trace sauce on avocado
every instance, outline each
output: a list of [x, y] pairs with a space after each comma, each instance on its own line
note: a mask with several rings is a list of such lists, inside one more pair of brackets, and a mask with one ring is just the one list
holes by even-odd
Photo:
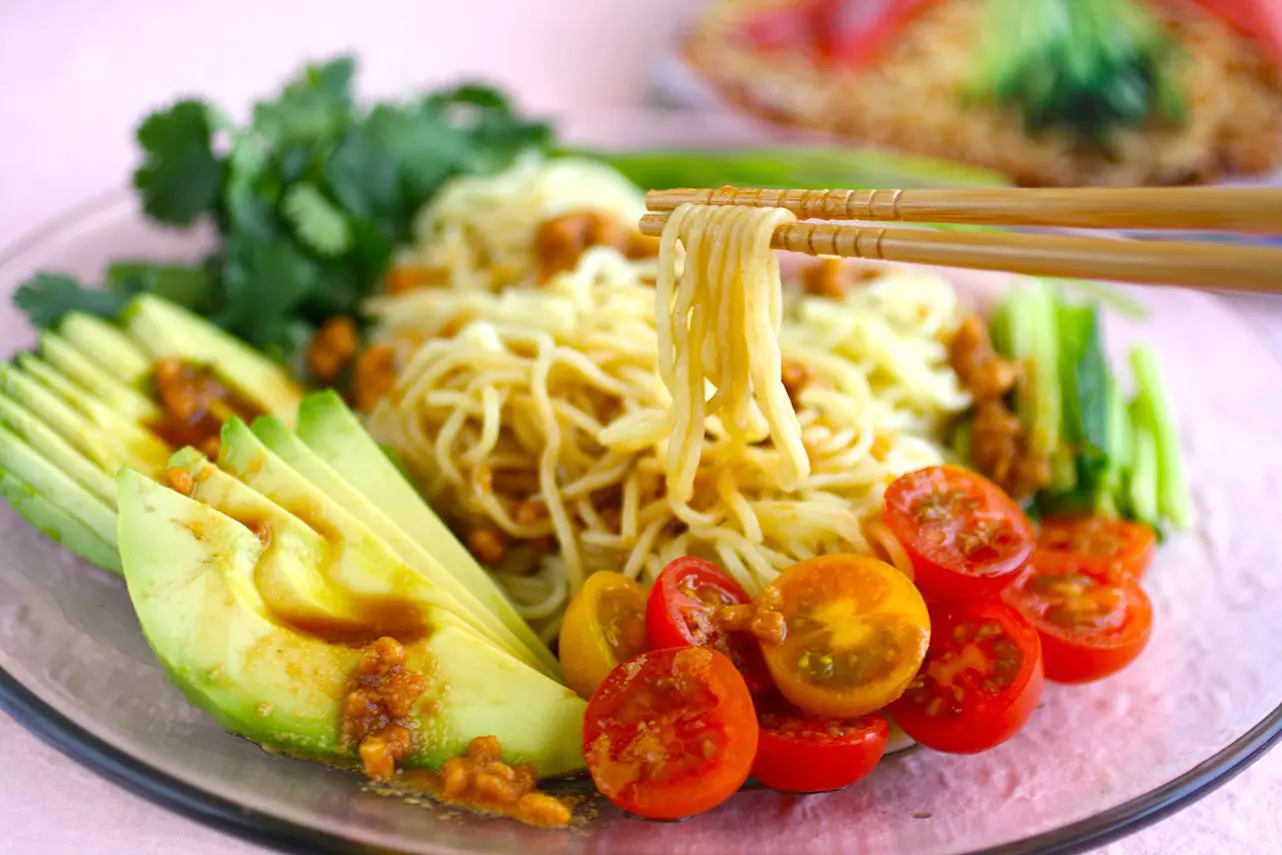
[[355, 622], [338, 619], [292, 617], [283, 621], [293, 628], [333, 644], [351, 647], [360, 647], [390, 641], [401, 644], [411, 644], [426, 637], [431, 629], [420, 607], [410, 602], [395, 598], [351, 598], [350, 603], [355, 614]]
[[235, 415], [249, 422], [263, 412], [237, 396], [217, 379], [210, 367], [170, 358], [158, 361], [151, 374], [157, 400], [164, 412], [164, 418], [148, 425], [152, 432], [174, 448], [194, 446], [210, 457], [217, 456], [219, 437], [223, 422]]

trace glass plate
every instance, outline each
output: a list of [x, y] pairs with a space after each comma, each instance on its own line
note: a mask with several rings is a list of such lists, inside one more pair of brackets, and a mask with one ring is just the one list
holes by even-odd
[[[1219, 297], [1171, 289], [1133, 290], [1151, 312], [1140, 324], [1109, 318], [1108, 338], [1114, 358], [1138, 335], [1159, 347], [1189, 455], [1198, 528], [1163, 545], [1147, 584], [1156, 606], [1155, 635], [1139, 663], [1113, 678], [1084, 687], [1048, 686], [1042, 707], [1022, 733], [996, 750], [967, 758], [917, 750], [889, 759], [870, 778], [841, 793], [803, 797], [748, 790], [709, 814], [676, 825], [626, 819], [608, 805], [593, 805], [591, 820], [568, 831], [546, 831], [368, 793], [356, 776], [271, 755], [221, 730], [166, 681], [138, 629], [121, 581], [82, 564], [29, 528], [5, 504], [0, 506], [0, 707], [67, 754], [162, 805], [244, 837], [300, 852], [493, 853], [775, 852], [982, 853], [1071, 852], [1095, 846], [1138, 828], [1206, 793], [1261, 755], [1282, 734], [1282, 627], [1275, 522], [1282, 499], [1282, 456], [1274, 452], [1282, 429], [1282, 367], [1256, 332]], [[32, 340], [7, 298], [18, 282], [37, 269], [58, 269], [94, 277], [108, 260], [126, 257], [191, 258], [209, 245], [210, 235], [161, 232], [144, 223], [130, 197], [117, 191], [40, 230], [0, 259], [0, 357]], [[735, 120], [618, 113], [568, 123], [574, 137], [588, 143], [726, 144], [741, 140]]]

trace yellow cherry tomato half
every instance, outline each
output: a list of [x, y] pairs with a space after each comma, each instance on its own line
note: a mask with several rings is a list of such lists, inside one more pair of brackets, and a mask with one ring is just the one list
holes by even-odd
[[592, 574], [571, 600], [566, 612], [559, 637], [559, 654], [567, 685], [583, 698], [588, 699], [614, 668], [646, 650], [645, 615], [646, 593], [640, 584], [619, 573], [603, 571]]
[[777, 687], [788, 700], [808, 713], [839, 718], [853, 718], [874, 712], [900, 697], [916, 674], [929, 647], [930, 625], [926, 604], [912, 582], [892, 565], [867, 556], [840, 553], [810, 559], [789, 567], [771, 584], [777, 591], [786, 630], [782, 644], [762, 643], [762, 650]]

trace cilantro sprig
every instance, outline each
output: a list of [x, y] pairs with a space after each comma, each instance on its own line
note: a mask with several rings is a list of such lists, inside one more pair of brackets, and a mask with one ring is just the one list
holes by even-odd
[[254, 345], [289, 359], [317, 326], [333, 314], [358, 314], [360, 303], [384, 274], [397, 244], [409, 238], [413, 216], [444, 182], [458, 175], [504, 168], [521, 150], [550, 146], [550, 126], [518, 115], [500, 91], [471, 83], [365, 109], [353, 95], [354, 60], [346, 56], [306, 67], [272, 98], [255, 103], [249, 123], [235, 126], [215, 104], [186, 98], [145, 118], [135, 133], [144, 158], [132, 178], [146, 215], [165, 226], [184, 228], [209, 217], [222, 237], [216, 253], [190, 267], [131, 262], [111, 267], [105, 289], [86, 289], [67, 275], [40, 273], [21, 287], [14, 300], [36, 326], [51, 326], [71, 310], [112, 317], [139, 291], [158, 291], [195, 310]]

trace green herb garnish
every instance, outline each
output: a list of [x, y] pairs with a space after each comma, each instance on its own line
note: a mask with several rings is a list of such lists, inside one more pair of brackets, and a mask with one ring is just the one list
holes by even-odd
[[1085, 144], [1108, 149], [1119, 129], [1182, 121], [1185, 100], [1171, 75], [1175, 49], [1150, 10], [1135, 0], [988, 0], [987, 47], [982, 53], [976, 96], [1018, 109], [1031, 135], [1051, 129], [1067, 130]]
[[220, 249], [204, 262], [188, 267], [134, 263], [118, 266], [102, 290], [87, 290], [67, 276], [41, 274], [22, 286], [15, 300], [37, 326], [50, 326], [71, 310], [113, 317], [138, 290], [155, 291], [205, 315], [252, 344], [288, 356], [309, 338], [311, 329], [334, 314], [358, 314], [360, 304], [386, 270], [395, 247], [409, 237], [413, 215], [444, 182], [457, 175], [503, 168], [522, 149], [544, 147], [550, 139], [549, 126], [517, 115], [499, 91], [470, 84], [399, 102], [384, 102], [368, 110], [358, 106], [352, 91], [354, 60], [346, 57], [307, 67], [275, 97], [255, 104], [249, 124], [236, 127], [212, 104], [187, 98], [144, 119], [136, 134], [145, 159], [132, 178], [147, 215], [164, 225], [185, 227], [210, 216], [222, 236]]

